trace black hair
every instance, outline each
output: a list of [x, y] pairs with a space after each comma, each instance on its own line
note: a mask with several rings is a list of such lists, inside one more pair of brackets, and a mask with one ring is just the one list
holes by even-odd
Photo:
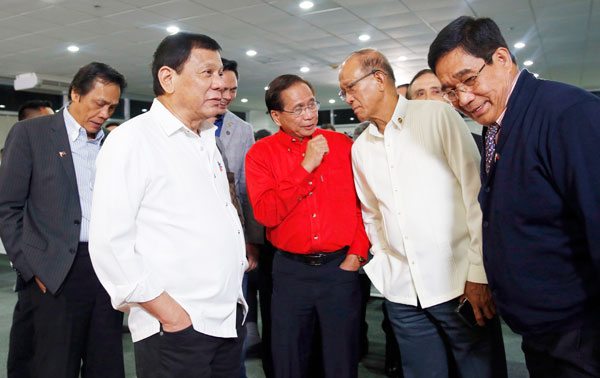
[[268, 130], [264, 129], [260, 129], [254, 133], [255, 140], [257, 141], [264, 138], [269, 136], [273, 134]]
[[111, 83], [116, 84], [120, 87], [121, 94], [127, 85], [126, 81], [123, 75], [107, 64], [98, 62], [92, 62], [80, 68], [73, 78], [68, 91], [69, 100], [71, 100], [71, 94], [73, 91], [81, 96], [84, 96], [89, 93], [92, 89], [96, 80], [99, 80], [105, 83]]
[[223, 58], [222, 57], [223, 71], [232, 71], [235, 75], [237, 80], [238, 79], [239, 80], [238, 68], [238, 64], [236, 61]]
[[162, 40], [154, 53], [152, 65], [153, 89], [155, 95], [159, 96], [165, 93], [160, 83], [158, 76], [158, 72], [161, 67], [165, 66], [169, 67], [180, 74], [184, 65], [188, 60], [193, 49], [202, 49], [221, 52], [221, 47], [215, 40], [208, 36], [201, 34], [197, 34], [180, 32], [166, 37]]
[[21, 105], [18, 110], [18, 121], [24, 120], [30, 118], [32, 114], [42, 108], [50, 108], [54, 107], [50, 101], [42, 100], [29, 100]]
[[[450, 23], [440, 31], [430, 46], [428, 54], [428, 65], [435, 73], [435, 67], [438, 61], [445, 55], [458, 47], [474, 57], [481, 58], [488, 64], [492, 62], [492, 55], [498, 48], [503, 47], [510, 51], [506, 42], [500, 31], [498, 26], [491, 18], [480, 18], [476, 19], [469, 16], [461, 16]], [[511, 60], [516, 63], [515, 56], [511, 53]]]
[[306, 84], [314, 95], [315, 91], [312, 85], [307, 81], [299, 76], [291, 74], [285, 74], [277, 77], [271, 81], [265, 94], [265, 101], [267, 109], [267, 114], [274, 110], [280, 111], [283, 110], [283, 105], [281, 101], [281, 92], [300, 82]]

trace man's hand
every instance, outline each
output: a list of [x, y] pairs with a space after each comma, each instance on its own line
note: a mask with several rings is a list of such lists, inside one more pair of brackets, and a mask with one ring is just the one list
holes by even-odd
[[189, 327], [192, 323], [190, 317], [180, 304], [173, 299], [168, 293], [164, 292], [151, 301], [140, 303], [140, 305], [152, 315], [159, 320], [162, 325], [164, 331], [171, 333], [183, 330]]
[[46, 287], [42, 282], [37, 276], [34, 276], [35, 281], [37, 285], [43, 294], [45, 294], [47, 292], [47, 288]]
[[247, 272], [251, 271], [258, 267], [259, 249], [257, 245], [249, 243], [246, 243], [246, 255], [248, 263], [248, 267], [245, 272]]
[[361, 265], [358, 256], [353, 254], [348, 254], [342, 263], [339, 265], [340, 269], [348, 271], [358, 271]]
[[304, 158], [301, 164], [306, 171], [311, 172], [315, 169], [320, 165], [322, 161], [324, 156], [329, 152], [329, 149], [326, 138], [322, 135], [318, 135], [313, 138], [307, 143], [307, 147]]
[[472, 306], [476, 320], [479, 326], [485, 326], [485, 319], [492, 319], [496, 313], [495, 306], [493, 302], [491, 292], [487, 284], [483, 284], [475, 283], [467, 281], [465, 285], [465, 290], [463, 296], [460, 297], [461, 302], [464, 297], [468, 299]]

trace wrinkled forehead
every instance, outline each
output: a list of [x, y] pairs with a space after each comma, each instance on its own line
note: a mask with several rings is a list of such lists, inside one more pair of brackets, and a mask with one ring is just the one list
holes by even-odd
[[425, 73], [419, 77], [413, 82], [412, 86], [415, 88], [424, 88], [437, 87], [441, 87], [441, 83], [440, 81], [435, 74], [431, 73]]

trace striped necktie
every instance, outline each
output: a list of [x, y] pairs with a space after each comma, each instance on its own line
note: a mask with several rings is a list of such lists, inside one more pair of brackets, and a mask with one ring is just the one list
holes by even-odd
[[489, 174], [494, 158], [495, 153], [496, 141], [496, 137], [500, 129], [500, 125], [495, 123], [489, 126], [485, 138], [485, 170], [486, 174]]

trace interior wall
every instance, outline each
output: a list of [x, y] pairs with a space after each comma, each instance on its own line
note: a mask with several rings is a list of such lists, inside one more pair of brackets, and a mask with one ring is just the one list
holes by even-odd
[[17, 116], [16, 114], [12, 114], [4, 113], [5, 114], [0, 114], [0, 146], [3, 148], [7, 136], [10, 129], [17, 121]]

